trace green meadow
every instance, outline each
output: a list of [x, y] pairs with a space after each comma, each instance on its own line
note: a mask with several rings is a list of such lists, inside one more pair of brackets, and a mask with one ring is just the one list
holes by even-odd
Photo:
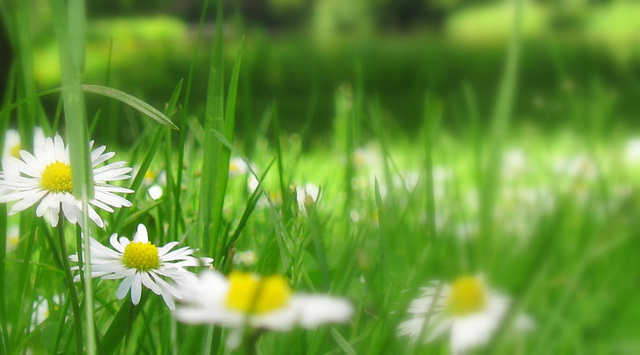
[[[0, 187], [0, 354], [634, 354], [640, 352], [640, 302], [636, 294], [640, 280], [640, 155], [638, 18], [640, 9], [634, 2], [605, 2], [573, 8], [542, 2], [481, 1], [471, 7], [440, 0], [436, 9], [445, 13], [437, 30], [420, 23], [409, 29], [379, 30], [388, 1], [367, 7], [367, 1], [353, 1], [352, 8], [337, 1], [269, 1], [272, 26], [252, 23], [252, 15], [235, 2], [195, 1], [189, 18], [144, 12], [144, 3], [169, 8], [168, 1], [116, 2], [120, 13], [110, 13], [106, 4], [79, 0], [0, 1], [6, 60], [0, 76], [0, 147], [4, 147]], [[146, 225], [149, 243], [137, 245], [153, 256], [122, 249], [107, 263], [88, 238], [113, 250], [112, 234], [132, 239]], [[181, 259], [186, 265], [161, 281], [144, 276], [136, 301], [133, 287], [123, 295], [125, 270], [145, 275], [168, 266]], [[188, 271], [193, 278], [206, 270], [221, 276], [231, 289], [220, 301], [212, 284], [183, 284]], [[324, 303], [306, 303], [293, 310], [292, 320], [276, 316], [300, 295], [328, 295]], [[179, 311], [200, 302], [203, 321], [191, 321]], [[167, 258], [162, 246], [191, 247], [193, 254]], [[63, 146], [47, 152], [45, 138], [60, 134]], [[234, 275], [253, 275], [257, 283], [242, 284]], [[123, 274], [107, 275], [115, 264]]]

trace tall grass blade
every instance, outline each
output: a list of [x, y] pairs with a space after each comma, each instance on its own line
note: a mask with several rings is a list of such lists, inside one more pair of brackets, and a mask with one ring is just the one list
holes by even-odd
[[222, 32], [223, 27], [222, 0], [218, 6], [214, 39], [209, 71], [207, 97], [205, 112], [203, 152], [203, 159], [198, 216], [199, 227], [198, 231], [202, 238], [204, 248], [217, 260], [217, 239], [221, 220], [222, 208], [228, 175], [228, 158], [226, 168], [220, 169], [224, 155], [222, 145], [214, 136], [213, 131], [226, 132], [224, 117], [224, 61]]
[[[88, 211], [88, 203], [94, 196], [93, 172], [90, 157], [89, 142], [86, 111], [82, 86], [82, 75], [84, 70], [85, 54], [85, 11], [84, 0], [69, 0], [67, 9], [62, 0], [50, 0], [50, 5], [55, 19], [54, 24], [59, 50], [61, 70], [62, 91], [72, 174], [74, 195], [82, 201], [82, 211]], [[84, 297], [86, 320], [86, 350], [88, 354], [95, 354], [96, 350], [94, 321], [93, 314], [94, 309], [92, 283], [89, 281], [84, 284]], [[83, 257], [86, 262], [83, 268], [85, 279], [91, 280], [90, 243], [84, 242]], [[90, 236], [91, 227], [89, 223], [88, 213], [83, 213], [86, 241]], [[82, 344], [77, 344], [78, 348], [82, 351]], [[76, 328], [82, 325], [76, 324]]]
[[520, 41], [520, 32], [522, 12], [522, 1], [518, 0], [514, 8], [513, 25], [510, 40], [508, 45], [505, 64], [493, 113], [491, 119], [489, 135], [490, 139], [489, 143], [487, 161], [484, 171], [480, 195], [481, 209], [481, 238], [479, 251], [483, 255], [477, 259], [486, 261], [493, 260], [491, 248], [493, 231], [493, 212], [497, 193], [499, 185], [501, 162], [502, 146], [508, 130], [516, 88]]

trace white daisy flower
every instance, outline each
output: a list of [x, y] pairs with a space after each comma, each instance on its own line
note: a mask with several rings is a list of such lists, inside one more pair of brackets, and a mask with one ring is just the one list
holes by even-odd
[[[196, 250], [188, 247], [184, 247], [171, 251], [179, 242], [171, 242], [159, 248], [149, 242], [147, 230], [143, 224], [139, 224], [132, 242], [125, 237], [120, 237], [116, 234], [111, 235], [110, 243], [115, 250], [104, 246], [94, 239], [90, 239], [92, 277], [100, 277], [104, 279], [123, 279], [116, 293], [118, 299], [123, 299], [131, 289], [131, 301], [136, 306], [140, 301], [143, 285], [158, 295], [162, 296], [166, 304], [172, 311], [175, 307], [172, 297], [179, 299], [183, 297], [181, 285], [188, 281], [194, 282], [197, 276], [184, 268], [191, 266], [208, 266], [212, 263], [212, 258], [198, 258], [191, 256]], [[70, 256], [71, 261], [78, 262], [78, 256], [75, 254]], [[175, 282], [176, 286], [170, 284], [163, 278], [168, 278]], [[78, 270], [79, 266], [74, 266], [72, 270]], [[79, 281], [79, 275], [73, 281]]]
[[293, 294], [284, 277], [279, 275], [263, 277], [250, 273], [233, 271], [227, 279], [217, 271], [203, 271], [196, 280], [190, 280], [183, 284], [183, 304], [176, 309], [175, 316], [181, 322], [199, 324], [211, 323], [236, 329], [236, 336], [232, 336], [227, 340], [233, 342], [229, 346], [233, 347], [238, 345], [238, 330], [240, 335], [245, 324], [255, 328], [287, 331], [298, 325], [307, 328], [315, 327], [325, 323], [341, 323], [349, 320], [353, 312], [352, 306], [347, 300], [326, 295], [311, 295]]
[[[54, 138], [37, 139], [34, 143], [34, 155], [21, 149], [19, 152], [21, 159], [10, 156], [6, 157], [3, 163], [4, 171], [0, 173], [0, 188], [5, 191], [0, 196], [0, 203], [16, 201], [9, 212], [10, 216], [37, 204], [36, 213], [38, 217], [45, 216], [54, 228], [59, 222], [59, 214], [61, 210], [70, 223], [82, 223], [82, 202], [75, 198], [72, 193], [73, 188], [69, 152], [61, 137], [56, 134]], [[115, 152], [104, 153], [107, 147], [101, 146], [91, 152], [91, 157], [95, 190], [93, 199], [89, 201], [88, 210], [89, 218], [95, 222], [100, 228], [104, 227], [104, 222], [95, 210], [94, 206], [109, 212], [114, 212], [113, 208], [130, 207], [132, 203], [114, 193], [129, 193], [134, 192], [129, 189], [108, 184], [108, 182], [127, 179], [131, 168], [123, 166], [127, 163], [123, 161], [108, 164], [98, 167], [102, 163], [113, 157]], [[94, 146], [92, 140], [90, 147]]]
[[[487, 288], [481, 276], [475, 277], [463, 277], [455, 280], [450, 286], [439, 281], [432, 281], [430, 286], [422, 288], [423, 293], [422, 297], [413, 300], [407, 312], [412, 315], [412, 319], [399, 324], [399, 335], [408, 335], [413, 342], [423, 338], [425, 343], [432, 342], [450, 329], [450, 346], [453, 354], [465, 354], [469, 349], [486, 344], [505, 316], [509, 306], [510, 298]], [[526, 315], [518, 315], [512, 326], [516, 330], [526, 330], [533, 327], [533, 322]]]

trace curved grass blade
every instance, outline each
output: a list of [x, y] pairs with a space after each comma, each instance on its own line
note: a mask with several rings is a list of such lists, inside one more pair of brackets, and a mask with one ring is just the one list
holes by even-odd
[[178, 130], [178, 127], [173, 124], [170, 119], [161, 112], [145, 102], [131, 95], [119, 90], [113, 88], [97, 85], [83, 85], [82, 89], [86, 92], [97, 94], [112, 98], [120, 101], [134, 108], [157, 122], [173, 129]]

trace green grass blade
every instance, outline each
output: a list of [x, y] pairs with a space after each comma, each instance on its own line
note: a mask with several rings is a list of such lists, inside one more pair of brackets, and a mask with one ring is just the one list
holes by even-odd
[[217, 12], [216, 27], [209, 71], [207, 98], [205, 110], [203, 151], [204, 160], [202, 170], [198, 217], [199, 226], [198, 231], [202, 238], [203, 247], [215, 258], [217, 254], [217, 240], [222, 211], [222, 205], [226, 188], [226, 182], [228, 178], [228, 158], [226, 168], [218, 169], [222, 165], [223, 153], [222, 145], [215, 137], [213, 131], [225, 132], [224, 113], [224, 67], [222, 13], [222, 1], [220, 1]]
[[113, 354], [115, 350], [125, 336], [127, 336], [130, 331], [130, 326], [142, 310], [150, 293], [148, 292], [143, 292], [139, 304], [134, 306], [128, 299], [125, 299], [122, 305], [117, 313], [114, 317], [109, 327], [101, 340], [100, 354], [102, 355]]
[[496, 101], [490, 124], [490, 141], [487, 153], [488, 162], [484, 170], [480, 196], [481, 208], [481, 237], [479, 251], [484, 255], [478, 260], [494, 260], [490, 252], [493, 236], [493, 212], [499, 183], [499, 175], [501, 163], [502, 146], [508, 131], [516, 88], [516, 84], [519, 56], [522, 1], [517, 1], [514, 8], [513, 25], [510, 41], [507, 49], [506, 60]]
[[[82, 201], [83, 212], [88, 210], [88, 201], [94, 198], [94, 190], [93, 172], [91, 163], [86, 112], [82, 87], [82, 78], [85, 60], [85, 11], [84, 0], [70, 0], [65, 12], [65, 2], [58, 0], [50, 0], [50, 5], [56, 21], [54, 22], [60, 57], [62, 88], [67, 136], [72, 170], [73, 188], [74, 195]], [[85, 282], [84, 295], [86, 322], [86, 350], [88, 354], [95, 354], [96, 349], [93, 311], [94, 311], [92, 282]], [[91, 228], [87, 212], [83, 216], [86, 235], [90, 236]], [[86, 262], [83, 268], [85, 279], [91, 279], [91, 272], [90, 263]], [[89, 243], [84, 243], [84, 260], [90, 260], [90, 252]], [[78, 349], [83, 349], [82, 344], [77, 344]], [[80, 323], [75, 326], [80, 327]]]
[[179, 128], [173, 124], [170, 119], [161, 112], [150, 105], [134, 96], [113, 88], [97, 85], [83, 85], [82, 89], [87, 92], [112, 98], [120, 101], [130, 106], [157, 122], [176, 130]]
[[433, 172], [433, 154], [434, 142], [442, 114], [442, 107], [439, 101], [435, 101], [429, 94], [425, 99], [424, 115], [425, 153], [425, 170], [427, 199], [426, 204], [426, 209], [428, 221], [427, 228], [427, 238], [431, 242], [435, 242], [436, 238], [436, 210], [434, 193]]
[[[144, 176], [148, 170], [162, 140], [162, 136], [166, 133], [166, 128], [159, 126], [154, 127], [155, 133], [152, 143], [147, 147], [146, 153], [138, 171], [136, 174], [130, 187], [134, 192], [126, 196], [129, 201], [135, 201], [139, 191], [139, 188], [144, 178]], [[127, 214], [131, 212], [127, 209], [120, 209], [112, 226], [114, 231], [120, 230]]]

